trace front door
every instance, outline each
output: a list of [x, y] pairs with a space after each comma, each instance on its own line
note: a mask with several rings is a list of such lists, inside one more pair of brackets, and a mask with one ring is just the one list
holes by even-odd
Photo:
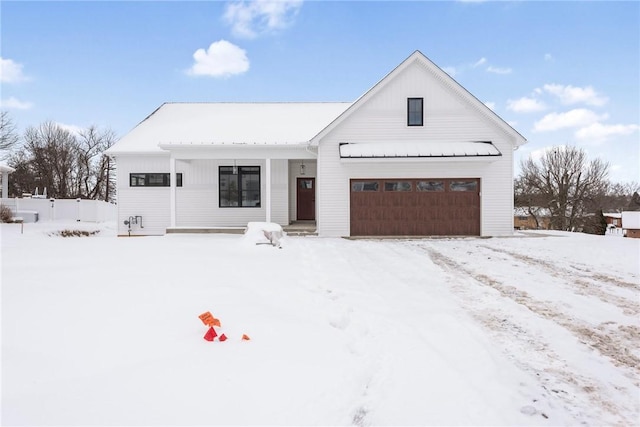
[[297, 220], [315, 220], [315, 178], [297, 178]]

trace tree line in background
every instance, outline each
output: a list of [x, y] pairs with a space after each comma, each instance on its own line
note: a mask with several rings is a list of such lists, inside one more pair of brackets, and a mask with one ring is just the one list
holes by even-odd
[[620, 212], [624, 210], [640, 210], [640, 186], [636, 183], [613, 183], [608, 180], [609, 164], [599, 159], [589, 160], [584, 150], [570, 146], [558, 146], [547, 150], [540, 159], [535, 160], [531, 157], [521, 161], [521, 174], [514, 180], [515, 205], [532, 217], [541, 229], [544, 218], [549, 229], [570, 231], [577, 230], [593, 234], [605, 234], [607, 225], [603, 212]]
[[36, 126], [30, 126], [20, 136], [13, 121], [6, 111], [0, 112], [0, 154], [2, 159], [15, 170], [9, 177], [9, 197], [18, 197], [24, 194], [33, 194], [37, 188], [41, 195], [46, 188], [48, 198], [76, 198], [102, 200], [115, 203], [115, 162], [103, 152], [117, 141], [115, 133], [110, 130], [102, 130], [95, 126], [91, 126], [76, 133], [70, 131], [53, 122], [48, 121]]

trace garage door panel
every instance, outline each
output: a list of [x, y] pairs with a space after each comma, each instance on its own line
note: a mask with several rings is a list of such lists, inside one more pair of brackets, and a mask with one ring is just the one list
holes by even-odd
[[387, 235], [480, 235], [480, 182], [478, 178], [450, 179], [426, 178], [424, 179], [381, 179], [351, 180], [351, 235]]

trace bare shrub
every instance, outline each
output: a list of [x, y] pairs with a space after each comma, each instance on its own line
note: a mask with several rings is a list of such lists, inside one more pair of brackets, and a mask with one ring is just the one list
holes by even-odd
[[66, 229], [49, 233], [49, 236], [73, 237], [86, 237], [93, 236], [99, 233], [99, 230], [88, 231], [84, 230], [72, 230]]
[[4, 205], [0, 205], [0, 223], [9, 223], [13, 222], [13, 214], [10, 208]]

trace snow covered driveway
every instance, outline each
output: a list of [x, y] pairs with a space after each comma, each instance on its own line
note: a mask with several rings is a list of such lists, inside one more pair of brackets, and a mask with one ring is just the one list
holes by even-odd
[[[631, 425], [639, 423], [639, 240], [557, 233], [550, 236], [495, 239], [354, 240], [287, 237], [280, 250], [237, 235], [173, 235], [144, 238], [115, 238], [110, 228], [95, 237], [65, 238], [47, 235], [58, 224], [29, 225], [22, 236], [14, 225], [2, 225], [2, 425], [377, 425]], [[228, 342], [202, 340], [206, 330], [197, 316], [208, 310], [221, 320]], [[245, 332], [252, 340], [239, 340]]]

